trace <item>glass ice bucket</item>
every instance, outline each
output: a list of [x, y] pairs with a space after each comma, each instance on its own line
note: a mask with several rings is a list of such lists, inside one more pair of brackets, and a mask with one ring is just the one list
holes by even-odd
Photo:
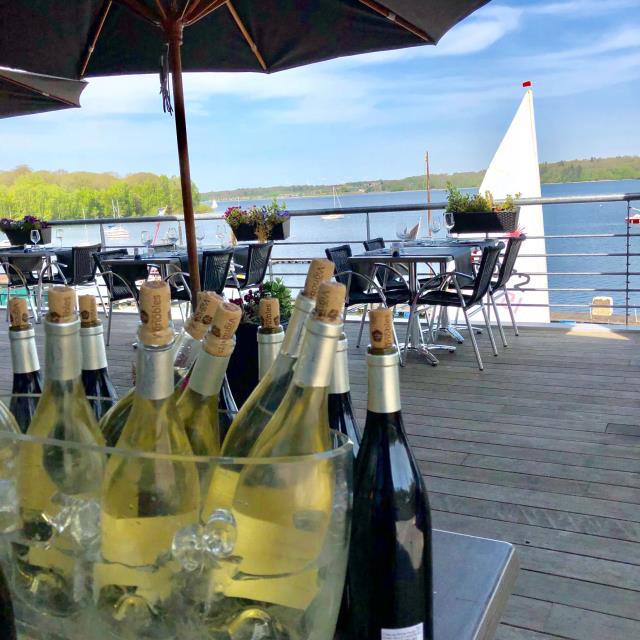
[[0, 433], [0, 561], [12, 594], [20, 638], [34, 640], [332, 640], [342, 597], [347, 560], [352, 498], [352, 445], [341, 434], [332, 434], [334, 449], [318, 455], [271, 459], [206, 458], [148, 454]]

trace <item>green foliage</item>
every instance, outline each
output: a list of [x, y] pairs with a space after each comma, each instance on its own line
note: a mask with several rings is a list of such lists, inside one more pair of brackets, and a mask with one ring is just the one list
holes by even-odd
[[482, 196], [481, 194], [475, 194], [463, 193], [451, 183], [447, 183], [447, 206], [446, 211], [459, 213], [468, 212], [492, 212], [492, 202], [490, 199], [490, 193], [487, 193], [489, 197]]
[[231, 302], [241, 307], [243, 311], [243, 322], [254, 324], [260, 324], [259, 311], [259, 303], [262, 298], [277, 298], [279, 302], [281, 322], [287, 322], [291, 315], [293, 308], [292, 294], [290, 289], [286, 286], [282, 278], [276, 278], [270, 281], [265, 281], [259, 286], [257, 290], [249, 290], [243, 297], [231, 300]]
[[[24, 165], [9, 171], [0, 171], [0, 217], [16, 218], [31, 214], [49, 220], [103, 217], [112, 217], [114, 205], [118, 207], [121, 217], [156, 215], [159, 208], [167, 207], [173, 213], [182, 212], [182, 198], [179, 178], [149, 173], [137, 173], [122, 177], [109, 173], [33, 171]], [[196, 185], [191, 185], [195, 208], [200, 209], [200, 195]]]

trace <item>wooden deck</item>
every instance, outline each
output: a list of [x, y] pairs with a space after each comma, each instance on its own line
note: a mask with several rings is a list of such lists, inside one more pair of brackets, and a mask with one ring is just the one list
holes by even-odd
[[[480, 338], [486, 371], [478, 372], [470, 344], [463, 345], [456, 354], [440, 353], [441, 364], [435, 369], [413, 355], [401, 373], [405, 425], [428, 486], [435, 527], [509, 541], [517, 547], [522, 570], [496, 637], [500, 640], [545, 640], [553, 637], [575, 640], [634, 640], [640, 637], [640, 389], [640, 332], [617, 332], [604, 328], [562, 326], [557, 328], [525, 328], [518, 339], [508, 332], [509, 347], [494, 359], [485, 338]], [[109, 355], [112, 374], [120, 389], [127, 388], [134, 354], [130, 346], [136, 329], [134, 316], [114, 316], [114, 330]], [[363, 349], [351, 348], [351, 378], [353, 398], [361, 417], [366, 407], [366, 371]], [[10, 371], [6, 365], [0, 372], [0, 391], [8, 388]], [[0, 335], [0, 347], [7, 355], [6, 332]], [[347, 331], [355, 343], [356, 327], [350, 324]]]

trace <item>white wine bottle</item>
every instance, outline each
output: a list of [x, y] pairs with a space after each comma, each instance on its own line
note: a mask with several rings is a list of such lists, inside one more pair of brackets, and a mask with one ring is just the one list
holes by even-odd
[[[334, 264], [328, 260], [316, 259], [311, 263], [303, 291], [297, 297], [280, 352], [271, 367], [242, 406], [232, 424], [223, 443], [221, 453], [225, 456], [237, 457], [247, 456], [273, 414], [280, 404], [290, 384], [301, 343], [306, 322], [315, 307], [315, 300], [320, 284], [332, 277], [334, 270]], [[233, 487], [229, 494], [233, 495]]]
[[258, 361], [259, 379], [262, 380], [276, 359], [280, 351], [284, 337], [284, 331], [280, 323], [279, 299], [275, 298], [262, 298], [259, 303], [259, 315], [261, 324], [257, 331], [258, 353]]
[[12, 531], [18, 527], [17, 508], [16, 465], [16, 458], [19, 451], [19, 444], [12, 436], [22, 432], [14, 416], [4, 403], [0, 401], [0, 524], [0, 534]]
[[166, 630], [171, 624], [164, 606], [171, 595], [173, 576], [177, 568], [168, 557], [174, 535], [179, 530], [198, 521], [199, 483], [196, 464], [183, 459], [172, 460], [169, 456], [192, 456], [192, 450], [176, 406], [173, 361], [174, 335], [170, 315], [170, 291], [167, 283], [158, 280], [145, 282], [140, 289], [140, 308], [141, 324], [139, 329], [137, 377], [132, 409], [117, 445], [121, 449], [150, 454], [164, 454], [158, 457], [113, 454], [108, 461], [102, 488], [101, 544], [102, 562], [94, 567], [94, 591], [97, 595], [99, 609], [115, 632], [154, 637], [158, 627]]
[[96, 299], [93, 295], [84, 295], [79, 297], [80, 317], [81, 323], [80, 334], [82, 353], [82, 379], [85, 392], [98, 420], [117, 402], [117, 394], [109, 373], [103, 334], [103, 326], [98, 317]]
[[212, 321], [210, 330], [204, 339], [203, 348], [189, 376], [188, 384], [177, 402], [178, 412], [184, 424], [194, 454], [198, 456], [217, 456], [220, 451], [219, 397], [225, 374], [234, 346], [234, 336], [243, 313], [238, 305], [223, 302], [218, 308]]
[[36, 348], [35, 332], [29, 321], [26, 299], [13, 297], [9, 302], [10, 319], [11, 323], [9, 333], [13, 371], [12, 395], [10, 404], [10, 408], [22, 432], [26, 432], [35, 412], [42, 389], [42, 385], [39, 360]]
[[[198, 304], [195, 311], [176, 338], [174, 344], [173, 353], [174, 382], [176, 389], [176, 394], [180, 393], [188, 375], [201, 350], [201, 341], [212, 319], [218, 305], [223, 302], [222, 297], [212, 292], [200, 292], [198, 299]], [[102, 418], [99, 424], [108, 446], [116, 446], [133, 405], [134, 389], [130, 389]]]
[[349, 638], [355, 640], [383, 639], [433, 640], [432, 578], [431, 561], [431, 521], [427, 494], [421, 474], [413, 456], [404, 430], [401, 410], [399, 380], [399, 355], [393, 339], [393, 318], [391, 309], [376, 309], [370, 312], [371, 345], [367, 354], [368, 374], [368, 403], [366, 423], [356, 466], [352, 526], [349, 563]]
[[[335, 479], [331, 463], [326, 460], [315, 460], [297, 464], [277, 464], [282, 457], [310, 455], [330, 450], [331, 444], [327, 405], [327, 398], [337, 344], [343, 330], [342, 315], [346, 290], [342, 284], [324, 282], [319, 288], [315, 316], [308, 321], [303, 344], [292, 381], [283, 400], [250, 452], [252, 458], [274, 458], [274, 464], [248, 465], [241, 471], [233, 501], [233, 513], [237, 526], [237, 538], [233, 553], [238, 559], [239, 578], [230, 581], [225, 590], [227, 597], [247, 598], [301, 610], [306, 609], [317, 594], [320, 579], [317, 562], [325, 541], [331, 517]], [[215, 473], [207, 496], [215, 507], [217, 489]]]
[[[88, 553], [98, 534], [99, 493], [105, 458], [99, 449], [58, 446], [33, 441], [22, 443], [19, 460], [18, 491], [24, 544], [14, 544], [17, 569], [17, 583], [29, 596], [30, 601], [49, 612], [61, 616], [70, 615], [80, 608], [88, 596], [84, 577], [83, 552]], [[93, 412], [85, 394], [81, 378], [80, 324], [76, 310], [76, 294], [70, 287], [53, 287], [48, 291], [49, 311], [45, 320], [45, 386], [27, 434], [36, 438], [58, 439], [63, 444], [100, 445], [104, 443]]]

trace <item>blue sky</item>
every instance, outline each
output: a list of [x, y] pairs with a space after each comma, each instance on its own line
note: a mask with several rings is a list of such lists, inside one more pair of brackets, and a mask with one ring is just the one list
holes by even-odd
[[[185, 78], [192, 175], [201, 190], [280, 184], [335, 183], [351, 180], [402, 177], [422, 173], [425, 149], [430, 151], [432, 172], [485, 169], [522, 97], [521, 81], [533, 80], [540, 157], [542, 161], [640, 153], [640, 0], [523, 0], [519, 2], [491, 2], [448, 33], [437, 47], [423, 47], [344, 58], [267, 76], [258, 74], [188, 74]], [[162, 112], [156, 75], [92, 80], [82, 96], [83, 109], [0, 120], [0, 170], [27, 163], [31, 168], [178, 174], [173, 119]]]

